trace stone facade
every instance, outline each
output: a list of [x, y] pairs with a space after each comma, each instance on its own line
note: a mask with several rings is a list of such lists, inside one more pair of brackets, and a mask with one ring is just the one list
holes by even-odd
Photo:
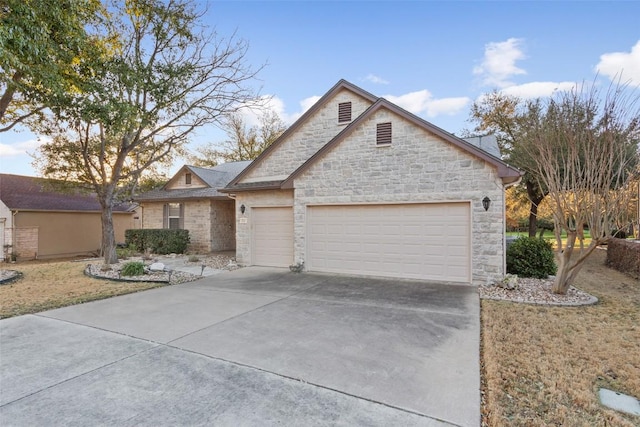
[[[183, 168], [179, 173], [170, 180], [164, 190], [188, 189], [201, 188], [206, 188], [207, 184], [203, 181], [196, 175], [192, 173], [188, 170]], [[189, 175], [191, 179], [191, 183], [187, 183], [187, 175]]]
[[278, 179], [284, 179], [307, 160], [350, 123], [338, 123], [338, 104], [344, 102], [352, 102], [352, 118], [354, 119], [363, 113], [373, 103], [350, 91], [341, 90], [301, 125], [296, 131], [280, 142], [278, 148], [274, 154], [262, 159], [259, 165], [243, 178], [243, 182], [247, 182]]
[[236, 232], [235, 221], [235, 203], [232, 199], [227, 201], [211, 201], [211, 214], [209, 223], [211, 224], [211, 238], [210, 251], [226, 251], [235, 250], [235, 236]]
[[[237, 259], [240, 264], [251, 265], [251, 206], [294, 206], [294, 258], [296, 262], [304, 261], [306, 256], [306, 214], [308, 205], [416, 202], [428, 203], [460, 201], [471, 202], [471, 269], [472, 283], [478, 285], [500, 280], [504, 274], [504, 188], [496, 167], [387, 109], [380, 108], [294, 180], [292, 190], [275, 190], [237, 193], [237, 206], [244, 204], [248, 209], [242, 222], [237, 222]], [[337, 117], [329, 114], [337, 110], [337, 103], [347, 99], [349, 92], [342, 93], [322, 108], [287, 141], [260, 164], [242, 182], [288, 176], [343, 129], [336, 125]], [[392, 122], [392, 144], [381, 146], [376, 145], [376, 123]], [[486, 212], [481, 204], [484, 197], [492, 199], [490, 209]], [[296, 152], [296, 143], [301, 147]], [[307, 141], [312, 141], [312, 149]]]
[[[245, 204], [246, 212], [242, 215], [237, 211], [236, 234], [237, 261], [250, 266], [255, 256], [252, 252], [253, 236], [252, 209], [256, 207], [281, 206], [293, 208], [291, 245], [294, 264], [307, 261], [309, 244], [313, 243], [324, 252], [318, 259], [320, 264], [331, 258], [332, 266], [325, 271], [345, 271], [340, 262], [361, 263], [361, 255], [375, 253], [378, 229], [361, 239], [369, 248], [331, 235], [349, 236], [346, 223], [360, 225], [355, 219], [369, 221], [366, 214], [358, 214], [371, 209], [341, 209], [353, 216], [341, 221], [336, 209], [314, 208], [314, 214], [324, 210], [330, 220], [326, 224], [318, 222], [312, 234], [320, 240], [309, 243], [308, 216], [312, 206], [350, 205], [455, 204], [457, 222], [447, 220], [442, 214], [428, 217], [427, 222], [415, 214], [405, 225], [422, 227], [418, 239], [433, 239], [432, 245], [420, 245], [420, 250], [452, 249], [451, 266], [465, 273], [448, 276], [445, 265], [441, 276], [479, 285], [501, 280], [505, 270], [504, 217], [504, 185], [518, 183], [521, 173], [480, 148], [472, 141], [464, 141], [381, 98], [376, 98], [348, 82], [341, 81], [333, 88], [242, 174], [227, 185], [225, 192], [235, 195], [237, 208]], [[417, 252], [410, 261], [409, 247], [396, 244], [387, 226], [381, 247], [391, 255], [407, 256], [407, 268], [420, 264], [422, 269], [433, 267], [437, 261], [425, 251], [423, 260]], [[273, 240], [274, 248], [285, 249], [289, 236], [283, 226], [292, 220], [273, 217], [280, 231], [261, 223], [260, 247], [266, 247]], [[351, 123], [338, 123], [339, 103], [352, 102]], [[439, 206], [419, 206], [420, 211], [411, 208], [374, 210], [382, 212], [435, 212]], [[405, 264], [390, 264], [396, 274], [405, 275], [400, 270]], [[486, 212], [482, 200], [488, 197], [492, 201]], [[439, 232], [440, 224], [447, 227], [463, 227]], [[274, 263], [284, 264], [290, 253], [281, 252], [287, 255]], [[385, 127], [377, 127], [382, 123], [391, 125], [391, 132]], [[378, 227], [379, 219], [366, 224]], [[343, 252], [340, 247], [343, 243], [351, 247]], [[365, 273], [370, 270], [356, 268], [351, 270]], [[430, 272], [422, 270], [418, 275], [428, 276]], [[340, 260], [332, 250], [346, 257]], [[355, 240], [361, 236], [352, 229]]]
[[[296, 261], [303, 261], [306, 256], [306, 214], [308, 205], [415, 202], [471, 201], [471, 225], [472, 278], [474, 285], [495, 281], [503, 276], [503, 231], [504, 193], [502, 183], [494, 167], [383, 108], [377, 112], [302, 174], [294, 180], [295, 196], [294, 212], [295, 242], [294, 251]], [[376, 124], [381, 122], [392, 122], [393, 141], [389, 146], [376, 146]], [[485, 212], [481, 202], [485, 196], [491, 199], [490, 209]]]
[[[189, 252], [203, 252], [235, 250], [235, 206], [233, 200], [217, 200], [201, 199], [203, 200], [175, 201], [184, 205], [184, 228], [189, 230], [190, 239]], [[148, 229], [164, 228], [164, 208], [165, 202], [149, 202], [142, 204], [142, 227]]]

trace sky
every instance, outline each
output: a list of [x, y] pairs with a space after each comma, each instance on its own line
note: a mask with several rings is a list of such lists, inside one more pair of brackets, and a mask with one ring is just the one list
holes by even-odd
[[[253, 85], [263, 95], [272, 97], [269, 104], [289, 125], [342, 78], [378, 96], [384, 97], [449, 132], [460, 134], [474, 125], [468, 121], [470, 105], [485, 93], [498, 90], [525, 98], [545, 97], [555, 90], [569, 89], [582, 82], [593, 83], [606, 88], [616, 77], [640, 90], [640, 1], [590, 1], [554, 2], [500, 1], [410, 1], [199, 1], [207, 10], [202, 20], [222, 38], [234, 34], [250, 43], [246, 60], [256, 68], [264, 65]], [[31, 164], [41, 137], [22, 130], [0, 133], [0, 172], [39, 176]], [[225, 140], [225, 134], [215, 127], [201, 128], [189, 144], [189, 149]], [[185, 161], [180, 159], [166, 173], [173, 174]]]

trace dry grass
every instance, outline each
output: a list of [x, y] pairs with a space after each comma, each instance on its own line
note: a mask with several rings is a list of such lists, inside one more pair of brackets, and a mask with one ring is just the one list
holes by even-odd
[[576, 286], [598, 297], [601, 301], [597, 305], [578, 308], [546, 307], [482, 300], [483, 425], [493, 426], [640, 426], [640, 418], [622, 414], [601, 406], [597, 396], [598, 387], [605, 387], [640, 397], [640, 281], [604, 266], [605, 252], [598, 249], [587, 261], [576, 282]]
[[140, 291], [164, 285], [159, 283], [129, 282], [115, 282], [90, 278], [82, 274], [86, 264], [82, 262], [60, 261], [43, 262], [39, 261], [29, 261], [15, 264], [3, 264], [0, 268], [17, 270], [25, 274], [22, 278], [10, 284], [0, 286], [0, 318], [38, 312], [50, 309], [106, 298], [113, 296]]

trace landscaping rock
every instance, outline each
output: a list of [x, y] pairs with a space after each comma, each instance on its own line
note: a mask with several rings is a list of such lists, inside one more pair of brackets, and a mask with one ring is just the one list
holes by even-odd
[[149, 268], [150, 271], [164, 271], [165, 269], [165, 264], [158, 262], [157, 262], [150, 265]]

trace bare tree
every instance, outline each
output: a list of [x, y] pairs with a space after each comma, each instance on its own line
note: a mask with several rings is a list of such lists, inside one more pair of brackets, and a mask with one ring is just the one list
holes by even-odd
[[[612, 87], [604, 94], [593, 88], [583, 85], [571, 91], [557, 93], [545, 103], [541, 101], [533, 101], [528, 104], [526, 133], [520, 136], [522, 143], [518, 147], [530, 158], [540, 185], [548, 189], [549, 203], [553, 213], [559, 265], [553, 289], [554, 293], [565, 294], [579, 272], [585, 260], [597, 247], [611, 237], [613, 229], [621, 217], [627, 214], [631, 182], [638, 172], [640, 129], [640, 111], [638, 107], [638, 96], [631, 87], [619, 84]], [[589, 229], [592, 239], [590, 244], [585, 248], [584, 238], [585, 227]], [[565, 245], [560, 235], [564, 232], [567, 237]]]
[[263, 110], [259, 116], [260, 124], [253, 126], [248, 126], [242, 114], [238, 112], [227, 116], [222, 127], [226, 131], [227, 139], [219, 145], [214, 144], [196, 149], [197, 154], [188, 157], [189, 161], [197, 166], [206, 167], [216, 166], [220, 161], [225, 162], [247, 160], [253, 160], [278, 138], [287, 127], [275, 111]]
[[206, 124], [217, 123], [227, 115], [258, 97], [247, 85], [257, 72], [244, 62], [248, 44], [233, 37], [225, 39], [199, 29], [200, 15], [189, 0], [132, 0], [114, 5], [111, 23], [103, 28], [102, 36], [116, 41], [117, 48], [109, 58], [98, 58], [85, 64], [85, 72], [92, 75], [91, 85], [83, 87], [60, 115], [65, 120], [48, 123], [47, 133], [53, 136], [52, 142], [41, 146], [38, 164], [44, 175], [78, 181], [97, 193], [102, 209], [102, 249], [106, 264], [117, 262], [112, 215], [113, 206], [145, 170], [166, 159], [185, 144], [194, 130]]

